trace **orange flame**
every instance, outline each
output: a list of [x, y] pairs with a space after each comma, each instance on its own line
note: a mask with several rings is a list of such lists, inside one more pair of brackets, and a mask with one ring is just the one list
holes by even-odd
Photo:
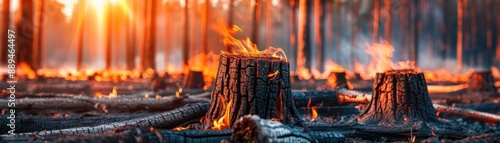
[[318, 119], [318, 115], [317, 111], [315, 107], [312, 107], [311, 112], [312, 110], [312, 121], [314, 121]]
[[108, 98], [114, 98], [118, 96], [116, 85], [115, 87], [114, 85], [111, 93], [109, 93]]
[[[223, 36], [224, 37], [223, 41], [224, 45], [229, 46], [231, 47], [231, 51], [230, 54], [239, 55], [249, 56], [254, 57], [273, 57], [281, 59], [279, 60], [287, 61], [286, 55], [285, 55], [284, 51], [280, 48], [269, 47], [269, 48], [262, 51], [259, 50], [256, 44], [252, 43], [248, 37], [246, 40], [239, 40], [233, 37], [231, 33], [237, 32], [238, 31], [242, 32], [242, 30], [237, 26], [235, 25], [234, 24], [230, 32], [219, 19], [219, 26], [220, 32]], [[228, 53], [230, 52], [222, 51], [223, 55], [224, 53]]]
[[276, 71], [267, 75], [270, 80], [272, 80], [276, 78], [279, 73], [279, 70], [276, 70]]
[[330, 60], [326, 63], [324, 72], [321, 72], [315, 68], [311, 68], [311, 72], [313, 76], [317, 79], [324, 79], [328, 78], [329, 74], [332, 72], [342, 72], [346, 71], [345, 68], [336, 63], [331, 60]]
[[[214, 130], [223, 130], [229, 128], [230, 122], [230, 107], [232, 103], [232, 100], [230, 100], [225, 106], [225, 114], [217, 120], [214, 120], [213, 122], [214, 126], [211, 128]], [[224, 100], [224, 98], [221, 94], [220, 97], [220, 101], [221, 103], [225, 103]]]
[[415, 67], [414, 63], [413, 61], [409, 61], [394, 63], [392, 60], [394, 49], [394, 48], [391, 44], [386, 41], [382, 42], [384, 43], [375, 43], [372, 45], [368, 45], [367, 43], [368, 49], [364, 51], [371, 57], [370, 61], [368, 65], [364, 66], [360, 63], [357, 61], [355, 61], [354, 66], [354, 71], [359, 73], [362, 79], [373, 79], [376, 74], [377, 73], [381, 73], [387, 71], [385, 70], [400, 69], [414, 69]]
[[21, 75], [27, 75], [25, 76], [29, 79], [34, 79], [36, 78], [36, 74], [27, 63], [23, 62], [21, 62], [18, 66], [19, 70], [18, 74]]
[[181, 131], [179, 130], [185, 130], [189, 128], [185, 127], [179, 127], [181, 126], [177, 127], [171, 130]]

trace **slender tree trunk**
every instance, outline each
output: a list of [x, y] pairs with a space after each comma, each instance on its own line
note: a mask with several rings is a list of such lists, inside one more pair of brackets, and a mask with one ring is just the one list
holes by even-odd
[[38, 4], [39, 9], [38, 14], [38, 25], [36, 26], [37, 30], [37, 36], [34, 37], [33, 55], [33, 69], [40, 69], [41, 67], [41, 63], [42, 57], [41, 59], [42, 54], [41, 54], [43, 46], [43, 29], [44, 17], [45, 9], [44, 11], [45, 4], [46, 2], [42, 0], [40, 1], [38, 1], [39, 6]]
[[299, 15], [298, 26], [298, 39], [297, 44], [298, 42], [297, 61], [297, 70], [300, 71], [299, 69], [305, 67], [306, 57], [304, 53], [305, 47], [306, 46], [305, 43], [306, 25], [307, 21], [306, 17], [307, 13], [306, 9], [307, 10], [306, 6], [307, 0], [299, 0], [299, 12], [298, 17]]
[[313, 58], [312, 48], [314, 48], [314, 43], [313, 39], [314, 33], [314, 29], [312, 29], [314, 25], [312, 25], [314, 18], [314, 1], [312, 0], [307, 0], [306, 5], [305, 21], [306, 20], [305, 26], [304, 45], [307, 48], [304, 48], [304, 53], [306, 60], [310, 60], [305, 62], [305, 67], [310, 70], [312, 66], [312, 56]]
[[[297, 1], [295, 0], [290, 0], [290, 10], [291, 8], [290, 19], [290, 39], [291, 50], [292, 52], [294, 57], [291, 58], [295, 60], [296, 63], [297, 55], [297, 30], [296, 13]], [[291, 70], [293, 70], [292, 68]], [[254, 31], [255, 33], [255, 30]]]
[[206, 56], [208, 52], [208, 31], [209, 25], [208, 27], [209, 20], [211, 17], [211, 5], [209, 0], [205, 0], [205, 12], [202, 13], [202, 29], [201, 27], [202, 35], [202, 43], [201, 52], [203, 56], [204, 56], [202, 61], [204, 66], [205, 65], [207, 64]]
[[373, 38], [372, 36], [374, 43], [377, 43], [379, 40], [379, 27], [380, 11], [380, 6], [381, 0], [374, 0], [374, 15], [373, 32]]
[[323, 22], [325, 19], [325, 17], [323, 13], [324, 5], [325, 5], [323, 0], [314, 0], [314, 19], [315, 23], [314, 30], [315, 35], [316, 53], [316, 65], [315, 67], [321, 72], [323, 72], [324, 68], [324, 59], [325, 59], [323, 54], [324, 52], [323, 34], [325, 29], [324, 28]]
[[413, 36], [414, 48], [411, 50], [415, 64], [416, 65], [418, 66], [419, 58], [419, 39], [421, 22], [420, 17], [420, 9], [419, 11], [420, 6], [420, 2], [418, 1], [413, 1], [412, 8], [412, 13], [414, 17], [414, 22], [412, 22], [413, 30]]
[[189, 58], [189, 48], [190, 50], [189, 41], [189, 36], [190, 38], [189, 29], [190, 25], [189, 18], [189, 2], [188, 0], [184, 0], [185, 3], [184, 14], [185, 19], [184, 24], [184, 30], [183, 47], [183, 65], [185, 66], [184, 69], [187, 69]]
[[[136, 43], [137, 38], [136, 37], [136, 21], [131, 19], [133, 18], [128, 16], [126, 24], [127, 34], [127, 38], [129, 39], [127, 43], [126, 57], [126, 61], [127, 69], [130, 70], [134, 69], [136, 65], [135, 64]], [[133, 3], [133, 6], [131, 8], [132, 14], [134, 18], [138, 16], [137, 15], [136, 11], [138, 11], [137, 8], [137, 3], [135, 0], [131, 0], [128, 2]]]
[[106, 35], [105, 56], [105, 65], [106, 70], [110, 70], [112, 65], [112, 53], [111, 55], [112, 49], [112, 39], [113, 33], [112, 35], [113, 29], [112, 31], [113, 26], [113, 22], [112, 18], [114, 17], [113, 12], [114, 14], [114, 8], [112, 5], [108, 4], [107, 3], [108, 9], [107, 13], [106, 11], [107, 16], [106, 30], [107, 35]]
[[466, 4], [466, 0], [459, 0], [457, 10], [458, 17], [457, 22], [457, 60], [457, 70], [460, 71], [462, 70], [462, 57], [463, 39], [463, 31], [462, 27], [463, 23], [463, 15], [464, 5]]
[[19, 5], [20, 16], [17, 20], [16, 33], [16, 52], [18, 60], [15, 62], [18, 64], [23, 62], [27, 64], [31, 67], [33, 66], [34, 60], [32, 56], [33, 49], [34, 25], [33, 26], [34, 21], [33, 0], [20, 0]]
[[[227, 19], [228, 26], [233, 26], [234, 22], [233, 17], [234, 9], [234, 5], [233, 0], [230, 0], [229, 2], [229, 6], [227, 11], [228, 13], [228, 21]], [[226, 51], [231, 52], [232, 52], [232, 50], [230, 46], [228, 45], [226, 45]]]
[[392, 29], [391, 31], [392, 25], [392, 15], [391, 11], [392, 7], [392, 0], [385, 0], [386, 16], [385, 27], [384, 31], [385, 29], [385, 40], [386, 40], [390, 43], [392, 43]]
[[150, 14], [150, 23], [149, 21], [150, 27], [150, 33], [149, 31], [150, 36], [149, 43], [149, 47], [147, 52], [148, 64], [148, 68], [152, 68], [152, 69], [156, 70], [156, 65], [155, 61], [156, 53], [156, 29], [157, 7], [157, 0], [152, 0], [150, 10], [151, 10]]
[[[2, 23], [0, 23], [2, 27], [1, 27], [0, 31], [8, 31], [10, 22], [10, 0], [3, 0], [3, 4]], [[1, 51], [0, 52], [0, 64], [2, 65], [6, 65], [7, 63], [7, 56], [8, 42], [7, 44], [8, 39], [7, 34], [3, 33], [4, 34], [0, 34], [0, 39], [3, 41], [0, 41], [0, 43], [3, 43], [0, 46]]]
[[272, 14], [273, 7], [272, 9], [272, 2], [270, 0], [266, 0], [265, 5], [265, 16], [266, 34], [266, 46], [262, 48], [265, 48], [273, 45], [273, 33], [272, 16], [273, 12]]
[[253, 17], [252, 32], [252, 39], [251, 39], [254, 43], [258, 44], [259, 42], [259, 34], [261, 15], [261, 5], [260, 0], [253, 0], [255, 1]]
[[358, 26], [359, 13], [360, 5], [361, 4], [360, 0], [355, 0], [354, 3], [353, 13], [353, 17], [356, 17], [353, 21], [351, 28], [351, 32], [350, 43], [351, 44], [350, 48], [351, 52], [350, 51], [351, 65], [354, 67], [356, 59], [355, 54], [356, 53], [355, 50], [357, 49], [357, 45], [358, 39], [357, 41], [356, 37]]
[[487, 16], [486, 17], [486, 38], [486, 53], [488, 56], [486, 61], [488, 66], [492, 66], [493, 58], [492, 59], [493, 55], [493, 45], [492, 38], [493, 40], [492, 33], [492, 26], [494, 23], [492, 20], [493, 9], [493, 5], [492, 0], [487, 0], [486, 3], [487, 10], [485, 12]]
[[80, 2], [78, 6], [80, 7], [78, 7], [79, 13], [78, 11], [79, 17], [78, 22], [79, 20], [78, 27], [78, 38], [77, 53], [76, 51], [77, 57], [77, 62], [76, 60], [77, 65], [77, 69], [78, 71], [82, 70], [83, 56], [84, 30], [85, 12], [85, 8], [86, 2], [85, 0], [81, 0], [78, 2]]

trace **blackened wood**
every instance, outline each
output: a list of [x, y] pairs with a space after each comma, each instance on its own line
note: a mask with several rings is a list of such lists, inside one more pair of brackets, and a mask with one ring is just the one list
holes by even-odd
[[75, 142], [95, 143], [98, 142], [107, 142], [109, 143], [116, 142], [145, 143], [143, 142], [160, 143], [172, 143], [176, 142], [193, 143], [203, 143], [220, 142], [223, 140], [229, 140], [231, 135], [231, 130], [214, 131], [212, 130], [186, 130], [178, 131], [166, 130], [162, 130], [156, 129], [152, 130], [141, 128], [127, 128], [123, 129], [119, 129], [101, 134], [89, 134], [67, 135], [53, 135], [41, 136], [39, 135], [35, 137], [26, 135], [16, 136], [4, 136], [0, 137], [0, 141], [9, 142], [46, 142], [62, 143]]
[[[287, 123], [292, 123], [292, 117], [299, 121], [302, 121], [298, 117], [298, 112], [293, 103], [291, 96], [289, 63], [278, 58], [266, 57], [248, 57], [235, 55], [223, 54], [220, 58], [218, 73], [211, 96], [211, 104], [209, 110], [206, 115], [203, 122], [206, 129], [213, 127], [213, 122], [218, 120], [226, 114], [226, 110], [229, 110], [229, 117], [230, 123], [229, 127], [233, 126], [236, 119], [249, 114], [258, 115], [262, 118], [267, 119], [275, 118]], [[230, 103], [230, 106], [225, 106]]]
[[[58, 118], [52, 117], [20, 115], [18, 113], [15, 118], [16, 124], [16, 133], [31, 132], [47, 130], [55, 130], [60, 129], [80, 127], [89, 126], [94, 126], [102, 124], [128, 120], [140, 117], [151, 115], [151, 113], [131, 114], [120, 114], [99, 116], [85, 117], [69, 117], [65, 118], [65, 117]], [[0, 123], [3, 125], [9, 124], [10, 119], [6, 118], [10, 115], [8, 114], [0, 116]], [[0, 134], [7, 134], [10, 128], [0, 128]]]
[[307, 105], [314, 106], [321, 104], [324, 106], [335, 106], [342, 105], [348, 103], [357, 103], [364, 104], [368, 103], [371, 99], [371, 93], [365, 93], [352, 90], [344, 89], [339, 89], [335, 90], [325, 90], [303, 91], [292, 91], [292, 97], [294, 101], [296, 107], [307, 107]]
[[494, 142], [498, 142], [500, 139], [500, 133], [486, 133], [488, 134], [484, 134], [470, 137], [465, 138], [461, 140], [455, 142], [487, 142], [489, 143]]
[[[75, 111], [77, 112], [90, 111], [119, 112], [132, 112], [141, 110], [152, 111], [163, 111], [181, 107], [185, 105], [205, 101], [204, 99], [192, 98], [188, 96], [184, 96], [179, 98], [175, 97], [169, 97], [155, 98], [155, 95], [150, 95], [150, 98], [146, 98], [142, 97], [136, 98], [119, 97], [115, 98], [95, 98], [83, 96], [78, 96], [58, 98], [24, 98], [15, 100], [16, 105], [15, 109], [30, 110], [60, 109], [67, 110]], [[0, 108], [11, 108], [7, 107], [8, 99], [0, 99]]]
[[239, 119], [235, 124], [231, 138], [232, 142], [289, 142], [321, 142], [319, 143], [327, 142], [329, 143], [344, 142], [345, 139], [343, 135], [337, 132], [315, 132], [311, 134], [308, 133], [302, 129], [295, 126], [288, 126], [280, 122], [262, 119], [257, 116], [253, 115], [248, 115]]
[[468, 91], [471, 92], [495, 92], [497, 91], [495, 85], [493, 77], [491, 71], [488, 71], [484, 72], [475, 72], [470, 75], [469, 80], [469, 84]]
[[188, 74], [185, 79], [183, 88], [188, 89], [203, 89], [203, 88], [205, 85], [203, 73], [202, 71], [189, 71]]
[[[74, 128], [70, 128], [58, 130], [42, 131], [35, 134], [41, 135], [64, 134], [92, 134], [101, 133], [122, 127], [130, 126], [134, 126], [146, 128], [152, 127], [155, 128], [173, 128], [178, 126], [186, 122], [194, 119], [199, 118], [204, 115], [207, 111], [209, 105], [209, 101], [193, 104], [158, 114], [148, 116], [134, 119], [106, 124], [102, 124], [97, 126], [91, 126]], [[23, 133], [26, 135], [31, 135], [35, 133]]]
[[427, 85], [423, 73], [417, 73], [413, 71], [408, 71], [388, 71], [384, 73], [377, 73], [373, 88], [373, 96], [371, 101], [368, 105], [366, 110], [359, 115], [358, 122], [366, 124], [389, 125], [387, 126], [396, 125], [414, 124], [412, 123], [419, 121], [432, 123], [438, 121], [436, 114], [436, 111], [433, 106], [427, 90]]
[[336, 88], [343, 88], [350, 89], [354, 88], [352, 86], [346, 78], [346, 73], [344, 72], [331, 72], [327, 78], [327, 80], [331, 87], [335, 89]]
[[436, 108], [437, 112], [442, 113], [454, 115], [458, 115], [461, 117], [468, 118], [496, 125], [500, 125], [500, 116], [495, 114], [488, 113], [477, 111], [471, 109], [467, 109], [455, 107], [448, 106], [435, 104], [433, 106]]

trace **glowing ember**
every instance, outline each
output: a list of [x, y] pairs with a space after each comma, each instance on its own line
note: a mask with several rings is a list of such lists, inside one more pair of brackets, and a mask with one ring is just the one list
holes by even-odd
[[312, 67], [311, 72], [315, 79], [326, 79], [332, 71], [333, 72], [344, 72], [346, 71], [345, 68], [336, 63], [331, 60], [330, 60], [326, 63], [324, 72], [321, 72], [315, 68], [313, 68]]
[[335, 76], [329, 76], [331, 77], [327, 78], [327, 83], [333, 88], [337, 87], [337, 77]]
[[[222, 117], [217, 120], [215, 120], [213, 121], [213, 125], [212, 129], [215, 130], [223, 130], [229, 128], [230, 122], [230, 107], [232, 103], [232, 100], [230, 100], [229, 103], [226, 104], [225, 113]], [[225, 104], [224, 99], [225, 98], [221, 95], [219, 96], [221, 100], [219, 101]]]
[[500, 77], [500, 71], [498, 70], [499, 69], [493, 66], [491, 68], [492, 75], [495, 79], [499, 79]]
[[144, 98], [149, 98], [149, 94], [145, 94]]
[[161, 98], [161, 96], [157, 94], [156, 96], [156, 100], [157, 99]]
[[276, 78], [279, 73], [279, 70], [276, 70], [276, 71], [267, 75], [270, 80], [272, 80]]
[[297, 67], [297, 73], [296, 73], [299, 77], [301, 79], [305, 80], [309, 80], [312, 76], [307, 68], [303, 67]]
[[181, 87], [178, 91], [177, 90], [175, 94], [178, 99], [180, 97], [180, 93], [182, 93], [182, 89]]
[[181, 131], [179, 130], [185, 130], [189, 128], [186, 127], [177, 127], [171, 130]]
[[17, 74], [21, 75], [25, 75], [28, 79], [34, 79], [36, 78], [36, 74], [27, 63], [23, 62], [20, 62], [18, 66], [18, 70]]
[[109, 93], [108, 98], [114, 98], [118, 96], [117, 90], [116, 86], [114, 86], [112, 91], [113, 92]]
[[220, 32], [223, 36], [224, 37], [223, 41], [224, 45], [232, 47], [230, 52], [224, 51], [221, 52], [224, 53], [228, 53], [236, 55], [241, 55], [253, 57], [273, 57], [278, 58], [281, 60], [287, 61], [286, 55], [285, 55], [284, 51], [280, 48], [269, 47], [269, 48], [262, 51], [259, 51], [259, 50], [256, 44], [252, 43], [248, 37], [246, 40], [239, 40], [233, 37], [232, 34], [233, 33], [238, 31], [242, 32], [242, 31], [238, 26], [234, 25], [233, 26], [231, 30], [231, 32], [219, 19], [219, 26]]
[[100, 98], [104, 95], [102, 93], [98, 92], [97, 92], [93, 95], [96, 97]]

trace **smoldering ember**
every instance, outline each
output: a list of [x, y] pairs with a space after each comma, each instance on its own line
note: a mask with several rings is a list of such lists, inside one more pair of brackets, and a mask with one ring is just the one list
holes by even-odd
[[500, 0], [277, 0], [0, 0], [0, 142], [70, 142], [143, 143], [270, 142], [312, 142], [316, 143], [373, 142], [500, 142], [500, 136], [500, 22]]

